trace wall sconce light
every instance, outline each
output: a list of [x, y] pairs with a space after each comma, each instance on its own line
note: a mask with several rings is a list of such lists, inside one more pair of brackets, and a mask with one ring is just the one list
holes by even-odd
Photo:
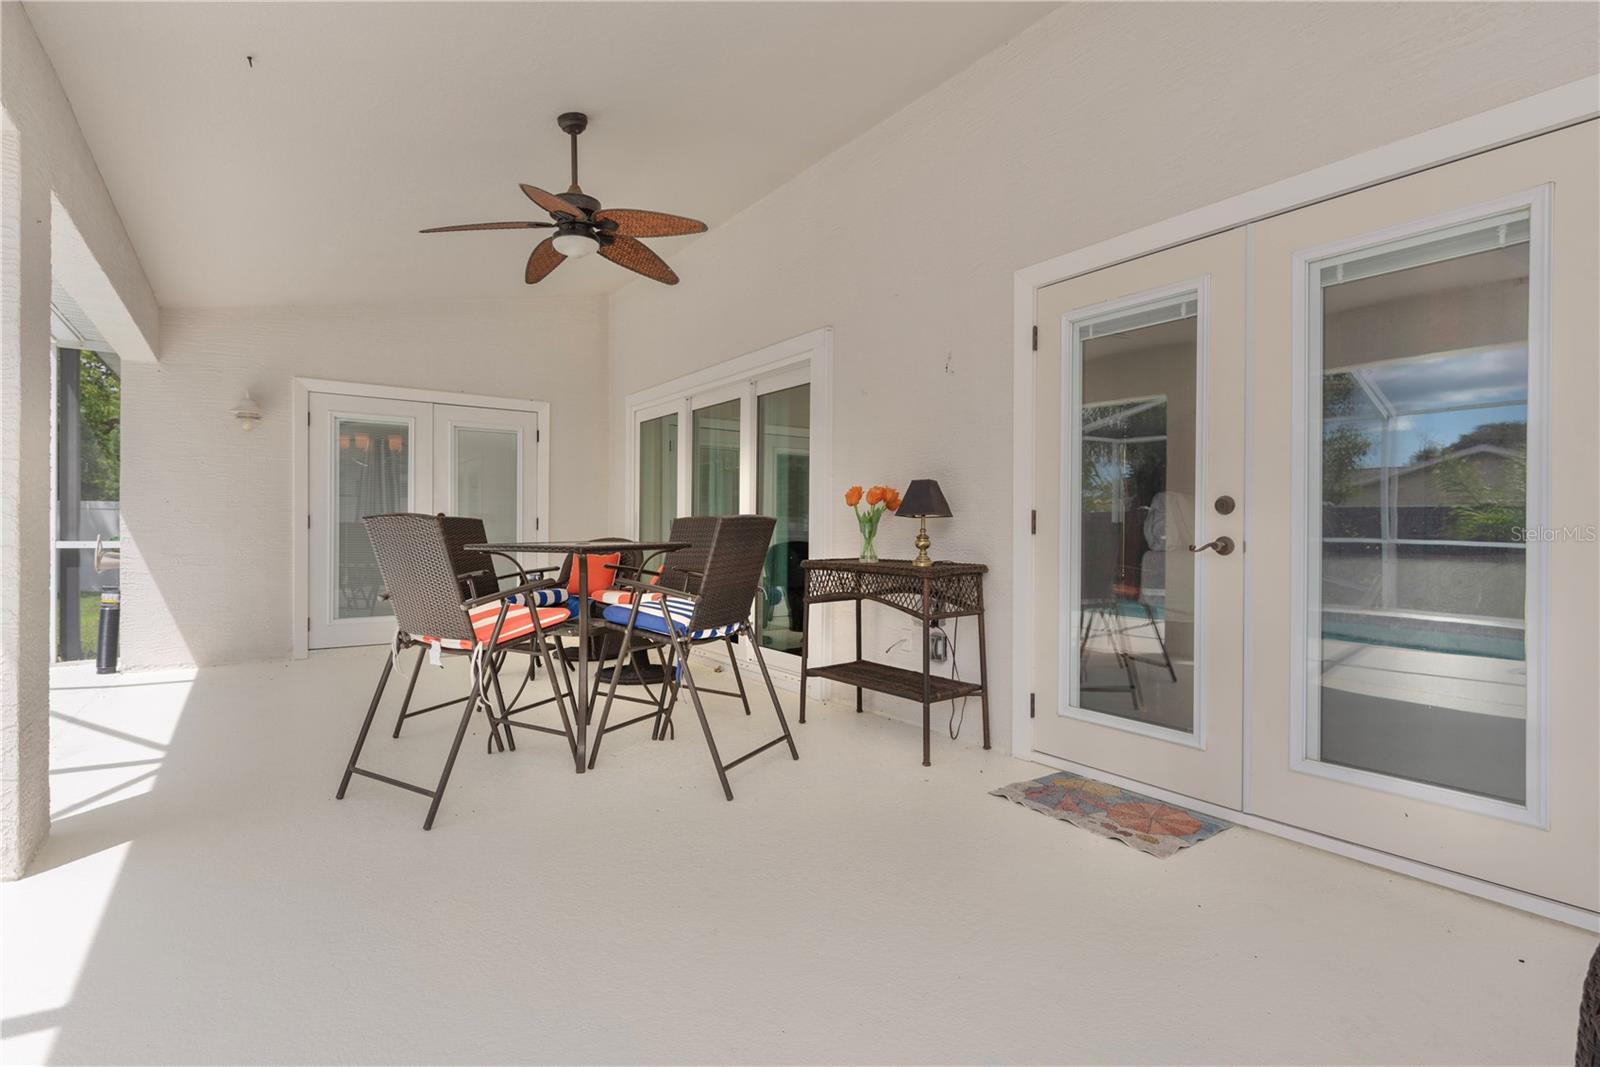
[[247, 390], [241, 400], [231, 411], [241, 431], [248, 432], [254, 429], [256, 425], [263, 417], [262, 412]]

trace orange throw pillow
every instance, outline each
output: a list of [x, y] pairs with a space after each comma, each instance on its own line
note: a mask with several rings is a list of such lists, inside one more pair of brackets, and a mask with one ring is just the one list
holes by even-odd
[[[621, 553], [603, 555], [591, 555], [587, 557], [587, 579], [588, 593], [591, 597], [613, 585], [617, 567], [621, 559]], [[579, 569], [574, 566], [569, 577], [568, 592], [575, 597], [579, 594]]]

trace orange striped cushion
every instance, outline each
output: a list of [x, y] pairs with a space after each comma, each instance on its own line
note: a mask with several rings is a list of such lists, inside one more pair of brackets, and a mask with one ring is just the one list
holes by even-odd
[[[534, 619], [528, 606], [512, 605], [507, 609], [505, 620], [501, 627], [499, 638], [500, 643], [515, 641], [534, 632]], [[502, 606], [501, 602], [492, 602], [472, 608], [469, 612], [469, 617], [479, 643], [490, 642]], [[566, 606], [538, 607], [538, 622], [541, 627], [550, 627], [566, 621], [572, 614]]]

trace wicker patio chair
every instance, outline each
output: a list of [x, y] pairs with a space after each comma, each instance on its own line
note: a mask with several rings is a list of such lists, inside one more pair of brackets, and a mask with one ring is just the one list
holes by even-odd
[[[460, 586], [463, 600], [496, 592], [506, 580], [521, 584], [560, 568], [556, 566], [541, 568], [526, 568], [513, 558], [505, 557], [512, 567], [508, 572], [497, 574], [492, 554], [470, 550], [467, 546], [488, 541], [484, 522], [480, 518], [439, 514], [439, 518], [453, 570]], [[418, 643], [416, 660], [391, 735], [398, 739], [405, 721], [409, 718], [462, 703], [465, 697], [412, 710], [410, 704], [422, 665], [429, 653], [429, 645]], [[513, 705], [520, 698], [528, 683], [533, 680], [538, 657], [527, 644], [496, 651], [492, 667], [498, 676], [509, 651], [529, 651], [527, 673], [512, 701]], [[542, 607], [560, 604], [564, 596], [559, 589], [544, 589], [528, 597], [534, 604]], [[551, 702], [547, 700], [511, 710], [520, 711]]]
[[[491, 741], [503, 749], [502, 725], [509, 740], [511, 724], [493, 661], [498, 653], [519, 645], [527, 647], [542, 659], [565, 724], [570, 749], [576, 750], [563, 694], [552, 665], [546, 629], [565, 622], [572, 616], [567, 604], [540, 606], [535, 602], [556, 586], [549, 580], [523, 582], [513, 587], [466, 598], [446, 534], [447, 520], [441, 515], [385, 514], [365, 518], [376, 561], [396, 616], [397, 632], [336, 794], [342, 800], [352, 777], [358, 775], [427, 796], [431, 802], [422, 828], [431, 829], [471, 717], [481, 704], [489, 724]], [[437, 785], [430, 789], [361, 767], [357, 764], [383, 693], [400, 652], [415, 645], [427, 646], [429, 655], [469, 657], [472, 685]]]
[[[623, 628], [623, 655], [637, 647], [666, 647], [673, 678], [670, 695], [654, 713], [629, 722], [657, 718], [655, 737], [665, 737], [679, 688], [686, 683], [726, 799], [734, 799], [726, 771], [778, 744], [786, 743], [794, 760], [799, 754], [757, 641], [751, 645], [782, 731], [777, 737], [726, 763], [719, 753], [701, 697], [703, 691], [696, 682], [691, 664], [692, 649], [709, 643], [754, 635], [751, 614], [775, 520], [768, 516], [742, 515], [716, 519], [703, 570], [684, 569], [681, 560], [672, 564], [685, 579], [695, 585], [694, 591], [674, 589], [662, 582], [655, 584], [620, 578], [618, 584], [636, 594], [631, 604], [608, 607], [601, 616], [608, 625]], [[594, 767], [605, 733], [618, 686], [613, 675], [591, 753], [590, 768]], [[747, 715], [750, 711], [741, 681], [739, 695], [744, 701]]]

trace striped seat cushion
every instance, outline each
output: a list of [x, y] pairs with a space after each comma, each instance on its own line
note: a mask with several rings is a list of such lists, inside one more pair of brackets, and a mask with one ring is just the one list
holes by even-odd
[[543, 607], [561, 606], [566, 603], [568, 596], [566, 591], [558, 587], [553, 587], [544, 589], [535, 590], [530, 593], [520, 593], [512, 595], [509, 599], [512, 604], [526, 605], [530, 603], [534, 606]]
[[[508, 609], [499, 637], [499, 643], [504, 644], [524, 638], [534, 631], [534, 620], [531, 610], [525, 606], [514, 604]], [[469, 610], [469, 617], [479, 643], [486, 643], [491, 639], [501, 606], [500, 602], [491, 602]], [[566, 606], [538, 607], [538, 622], [540, 627], [550, 627], [566, 622], [572, 615]], [[473, 643], [467, 640], [443, 639], [420, 635], [417, 640], [427, 644], [436, 644], [443, 648], [469, 651]]]
[[[668, 634], [667, 615], [671, 617], [674, 629], [679, 635], [686, 634], [692, 641], [730, 635], [739, 629], [738, 623], [689, 631], [688, 625], [694, 613], [694, 604], [689, 601], [669, 597], [664, 601], [655, 593], [657, 599], [640, 603], [635, 628], [662, 634]], [[605, 608], [602, 614], [607, 621], [626, 626], [633, 610], [632, 605], [616, 605]]]

